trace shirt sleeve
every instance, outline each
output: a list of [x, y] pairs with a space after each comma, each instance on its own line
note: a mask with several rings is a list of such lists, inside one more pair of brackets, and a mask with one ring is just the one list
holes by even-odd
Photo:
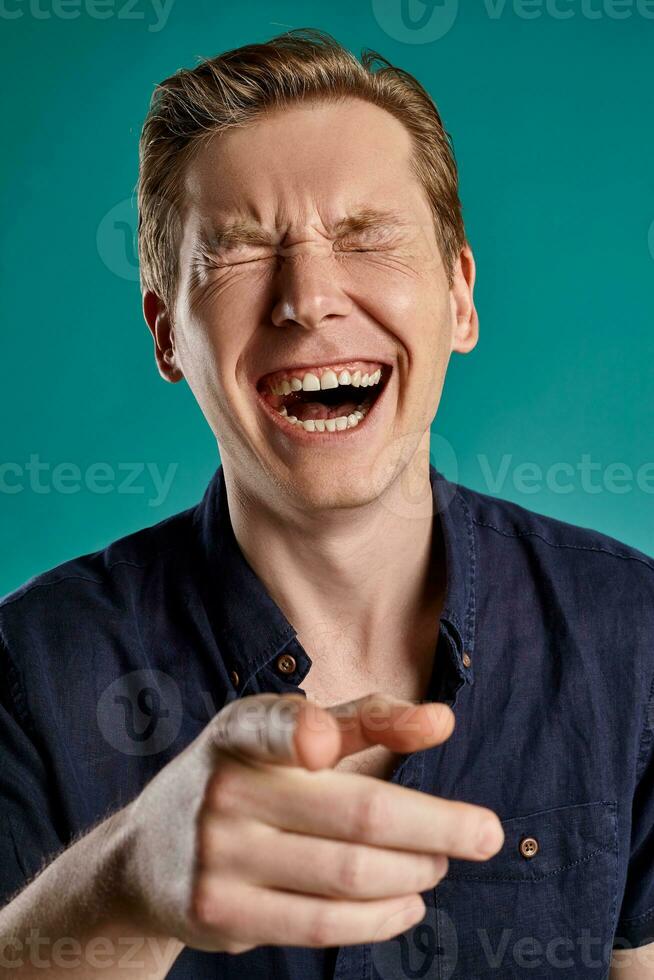
[[22, 701], [19, 673], [0, 637], [0, 908], [7, 904], [63, 847], [62, 840], [55, 828], [52, 799], [48, 786], [47, 768], [41, 755], [37, 750]]
[[647, 708], [643, 732], [641, 737], [637, 765], [637, 784], [633, 799], [630, 855], [625, 890], [613, 944], [614, 948], [628, 948], [641, 946], [654, 942], [654, 687], [653, 683]]

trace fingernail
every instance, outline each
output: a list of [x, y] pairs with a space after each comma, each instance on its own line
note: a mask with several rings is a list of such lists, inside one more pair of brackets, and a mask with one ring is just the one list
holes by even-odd
[[503, 838], [501, 830], [495, 821], [488, 821], [483, 824], [477, 839], [477, 848], [479, 853], [484, 856], [489, 856], [496, 853], [500, 849]]

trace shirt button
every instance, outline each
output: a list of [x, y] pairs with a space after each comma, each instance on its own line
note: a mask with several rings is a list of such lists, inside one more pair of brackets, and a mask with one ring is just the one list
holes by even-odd
[[295, 671], [297, 666], [295, 658], [289, 654], [283, 654], [278, 657], [276, 664], [278, 670], [284, 674], [291, 674]]
[[230, 678], [234, 687], [238, 687], [239, 683], [239, 677], [238, 673], [234, 670], [233, 669], [230, 673]]
[[471, 665], [471, 658], [468, 652], [464, 652], [462, 656], [462, 660], [463, 664], [468, 669]]
[[521, 840], [519, 847], [522, 856], [529, 859], [535, 856], [539, 849], [538, 841], [532, 837], [526, 837]]

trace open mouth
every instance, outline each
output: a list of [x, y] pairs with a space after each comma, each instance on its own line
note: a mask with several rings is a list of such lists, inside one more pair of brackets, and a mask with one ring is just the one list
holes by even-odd
[[265, 375], [257, 382], [257, 391], [279, 420], [306, 432], [335, 432], [355, 428], [363, 422], [384, 389], [392, 370], [391, 366], [382, 362], [357, 360], [320, 367], [288, 369]]

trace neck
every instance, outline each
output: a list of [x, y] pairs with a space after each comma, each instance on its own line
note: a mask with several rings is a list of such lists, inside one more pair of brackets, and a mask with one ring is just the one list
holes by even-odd
[[304, 512], [282, 521], [268, 505], [259, 507], [249, 494], [241, 492], [230, 467], [223, 463], [232, 527], [243, 554], [296, 631], [305, 649], [317, 649], [328, 633], [332, 638], [346, 632], [351, 643], [355, 643], [361, 665], [372, 668], [389, 655], [390, 643], [398, 656], [398, 649], [405, 651], [406, 658], [417, 657], [415, 638], [437, 623], [444, 591], [444, 561], [439, 522], [434, 520], [433, 498], [429, 475], [429, 452], [419, 451], [381, 497], [361, 508], [316, 514]]

